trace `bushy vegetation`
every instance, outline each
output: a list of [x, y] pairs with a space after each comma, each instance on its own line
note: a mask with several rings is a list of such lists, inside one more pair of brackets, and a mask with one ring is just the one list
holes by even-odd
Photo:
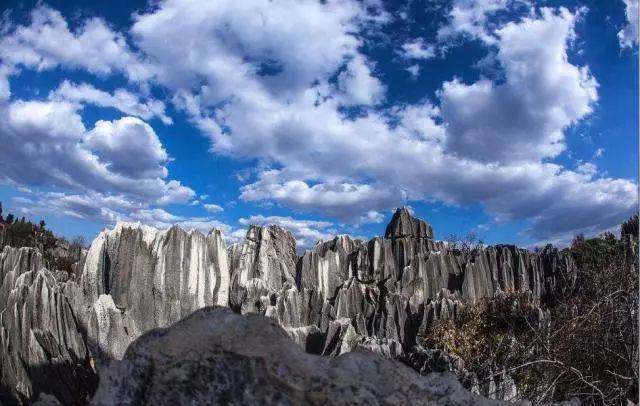
[[474, 306], [468, 306], [455, 321], [447, 320], [435, 323], [423, 339], [426, 346], [442, 349], [463, 360], [466, 369], [476, 374], [481, 385], [508, 373], [516, 383], [519, 398], [527, 399], [536, 404], [577, 398], [584, 404], [625, 404], [629, 400], [637, 404], [638, 396], [638, 215], [622, 225], [620, 239], [609, 232], [598, 238], [586, 239], [582, 236], [576, 237], [568, 251], [576, 262], [578, 272], [576, 285], [570, 292], [539, 303], [533, 303], [527, 295], [517, 294], [503, 295]]
[[82, 250], [86, 247], [86, 242], [83, 236], [77, 236], [70, 242], [64, 238], [56, 235], [50, 230], [46, 228], [46, 224], [44, 220], [35, 223], [23, 216], [19, 217], [11, 213], [4, 215], [2, 209], [2, 205], [0, 201], [0, 251], [4, 245], [15, 247], [36, 247], [42, 252], [46, 264], [49, 269], [72, 272], [72, 265], [80, 259]]

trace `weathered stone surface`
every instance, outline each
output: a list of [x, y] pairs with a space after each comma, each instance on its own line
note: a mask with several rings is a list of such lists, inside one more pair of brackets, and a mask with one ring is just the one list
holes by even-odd
[[[472, 306], [481, 299], [512, 292], [524, 293], [535, 309], [540, 302], [570, 291], [576, 283], [575, 265], [569, 256], [550, 247], [536, 254], [515, 247], [502, 245], [482, 248], [474, 255], [464, 255], [433, 239], [432, 226], [411, 216], [408, 210], [400, 209], [395, 214], [383, 238], [378, 236], [365, 243], [343, 235], [321, 243], [299, 257], [292, 234], [278, 226], [250, 227], [244, 243], [234, 245], [227, 250], [221, 233], [215, 230], [207, 235], [197, 232], [187, 232], [177, 227], [162, 231], [137, 224], [120, 223], [112, 230], [103, 230], [75, 267], [74, 274], [47, 273], [40, 285], [54, 292], [62, 310], [47, 310], [42, 320], [59, 323], [65, 337], [81, 331], [85, 348], [99, 366], [104, 361], [122, 359], [130, 343], [149, 330], [170, 325], [204, 307], [215, 305], [229, 306], [237, 312], [265, 315], [281, 326], [299, 347], [311, 353], [337, 357], [350, 352], [366, 350], [394, 359], [400, 359], [421, 372], [445, 370], [455, 371], [468, 387], [482, 393], [494, 392], [506, 396], [514, 395], [508, 376], [480, 386], [459, 367], [417, 346], [417, 337], [437, 320], [455, 319], [464, 306]], [[36, 275], [43, 265], [42, 256], [34, 249], [5, 247], [0, 254], [0, 311], [2, 311], [22, 274]], [[216, 356], [197, 366], [188, 359], [189, 368], [203, 368], [205, 375], [212, 365], [230, 365], [242, 380], [250, 376], [234, 367], [237, 353], [229, 358]], [[24, 387], [37, 387], [39, 381], [27, 370], [15, 373]], [[24, 276], [22, 291], [37, 288]], [[83, 372], [84, 364], [76, 362], [72, 367], [76, 374]], [[533, 315], [531, 320], [543, 322], [544, 315]], [[23, 390], [26, 397], [33, 395], [36, 389]], [[171, 375], [167, 369], [160, 379], [168, 379]], [[82, 348], [73, 348], [74, 354], [82, 353]], [[248, 363], [265, 362], [245, 358]], [[3, 313], [3, 323], [11, 320]], [[82, 388], [78, 387], [74, 393], [84, 393]], [[64, 393], [57, 398], [64, 402]]]
[[16, 401], [27, 401], [38, 396], [42, 392], [50, 393], [65, 404], [83, 404], [94, 390], [97, 383], [97, 378], [90, 362], [90, 356], [81, 327], [77, 322], [72, 310], [58, 283], [50, 272], [44, 269], [37, 271], [29, 270], [19, 275], [8, 295], [5, 308], [0, 314], [0, 358], [2, 362], [1, 376], [2, 386], [10, 391]]
[[86, 249], [81, 249], [80, 253], [80, 257], [78, 261], [73, 264], [72, 265], [72, 270], [73, 278], [77, 280], [79, 280], [81, 276], [84, 269], [84, 266], [88, 252], [88, 250]]
[[391, 221], [388, 225], [385, 232], [385, 238], [391, 239], [396, 238], [410, 237], [415, 238], [433, 238], [433, 232], [431, 226], [422, 220], [413, 217], [406, 207], [397, 209]]
[[18, 278], [23, 273], [31, 271], [37, 271], [45, 265], [41, 254], [37, 249], [25, 247], [21, 248], [14, 248], [9, 246], [5, 246], [0, 253], [0, 312], [5, 308], [10, 291], [13, 289]]
[[244, 244], [236, 245], [230, 249], [231, 277], [231, 304], [242, 308], [243, 313], [264, 313], [266, 308], [263, 304], [269, 303], [267, 296], [283, 288], [294, 286], [295, 282], [297, 256], [295, 240], [290, 232], [278, 226], [273, 225], [268, 227], [251, 226], [247, 232]]
[[4, 246], [9, 245], [9, 243], [7, 234], [7, 228], [1, 221], [0, 224], [0, 249], [4, 248]]
[[108, 358], [120, 358], [129, 343], [140, 334], [153, 328], [168, 325], [205, 306], [228, 304], [230, 277], [225, 243], [220, 232], [215, 230], [206, 235], [196, 231], [187, 232], [176, 226], [162, 231], [138, 224], [119, 223], [114, 230], [102, 232], [92, 244], [87, 254], [80, 280], [83, 300], [75, 303], [77, 312], [85, 325], [89, 326], [89, 338], [95, 347], [98, 355]]
[[336, 289], [346, 280], [356, 274], [356, 264], [351, 261], [352, 253], [360, 246], [360, 242], [352, 240], [349, 236], [339, 236], [327, 242], [320, 243], [310, 251], [306, 251], [298, 261], [298, 266], [296, 278], [297, 286], [303, 289], [312, 289], [316, 290], [325, 298], [333, 297], [336, 293]]
[[283, 330], [272, 320], [256, 315], [241, 316], [223, 308], [207, 308], [196, 312], [187, 318], [166, 329], [155, 330], [144, 335], [131, 345], [122, 361], [113, 364], [101, 379], [98, 391], [92, 402], [95, 405], [128, 405], [225, 404], [230, 403], [247, 405], [286, 404], [335, 405], [358, 404], [383, 405], [410, 404], [482, 405], [499, 404], [467, 392], [450, 374], [434, 374], [424, 377], [398, 362], [383, 358], [370, 352], [353, 352], [333, 358], [310, 355], [294, 344]]
[[270, 290], [278, 290], [286, 283], [293, 284], [295, 280], [295, 270], [297, 258], [295, 240], [290, 232], [278, 226], [261, 227], [252, 225], [247, 232], [244, 243], [232, 256], [232, 265], [234, 282], [241, 286], [245, 286], [250, 280], [257, 279], [263, 281], [266, 288]]

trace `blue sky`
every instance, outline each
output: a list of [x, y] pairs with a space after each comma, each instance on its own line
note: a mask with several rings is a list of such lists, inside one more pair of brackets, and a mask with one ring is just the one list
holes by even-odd
[[575, 233], [596, 234], [615, 227], [638, 210], [638, 75], [637, 0], [588, 1], [458, 0], [386, 2], [378, 1], [185, 1], [141, 2], [6, 2], [0, 32], [0, 196], [6, 210], [45, 220], [54, 231], [65, 236], [84, 235], [90, 239], [102, 228], [119, 220], [138, 221], [164, 228], [177, 222], [188, 228], [221, 228], [231, 243], [241, 238], [249, 224], [277, 223], [291, 229], [302, 247], [341, 232], [366, 237], [382, 234], [394, 208], [406, 204], [435, 227], [436, 239], [472, 231], [489, 243], [514, 243], [527, 246], [549, 242], [566, 243]]

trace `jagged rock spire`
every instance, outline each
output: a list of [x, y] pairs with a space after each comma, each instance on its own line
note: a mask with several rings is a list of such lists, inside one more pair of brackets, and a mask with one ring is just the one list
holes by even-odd
[[433, 233], [431, 225], [420, 219], [413, 217], [407, 207], [397, 208], [391, 221], [387, 226], [384, 237], [389, 239], [406, 237], [423, 238], [433, 238]]

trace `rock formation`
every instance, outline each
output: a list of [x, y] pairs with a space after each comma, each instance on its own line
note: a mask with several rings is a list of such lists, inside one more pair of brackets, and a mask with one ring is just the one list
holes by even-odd
[[[466, 380], [463, 368], [418, 345], [417, 338], [436, 320], [456, 317], [464, 306], [472, 306], [481, 299], [508, 292], [525, 292], [535, 304], [570, 290], [575, 283], [576, 270], [570, 256], [550, 248], [535, 254], [512, 246], [485, 247], [473, 255], [465, 255], [434, 239], [432, 227], [403, 208], [396, 211], [383, 236], [365, 242], [342, 235], [320, 243], [299, 257], [292, 234], [278, 226], [250, 227], [244, 242], [227, 248], [221, 233], [215, 229], [207, 235], [174, 227], [162, 231], [138, 224], [122, 223], [100, 234], [74, 269], [74, 276], [42, 271], [43, 259], [35, 249], [6, 247], [0, 255], [0, 316], [2, 332], [2, 385], [27, 400], [41, 392], [43, 380], [60, 388], [50, 392], [64, 403], [81, 402], [95, 383], [91, 361], [97, 366], [112, 360], [128, 359], [121, 368], [147, 362], [165, 368], [171, 358], [155, 358], [156, 336], [179, 337], [179, 327], [154, 333], [127, 350], [131, 343], [147, 331], [172, 325], [201, 308], [215, 305], [228, 306], [238, 313], [264, 315], [276, 322], [301, 349], [313, 354], [337, 356], [366, 350], [391, 359], [399, 359], [423, 373], [451, 370]], [[232, 360], [244, 359], [251, 365], [263, 365], [272, 358], [255, 358], [250, 349], [227, 354], [219, 348], [201, 364], [190, 358], [185, 360], [183, 372], [191, 373], [201, 367], [205, 377], [208, 368], [233, 367]], [[361, 355], [336, 358], [349, 361], [323, 360], [318, 375], [322, 381], [343, 387], [328, 378], [331, 370], [345, 368], [353, 373], [367, 368]], [[310, 373], [300, 351], [278, 338], [278, 355], [288, 348], [295, 359], [302, 356], [298, 373]], [[268, 379], [255, 371], [234, 371], [228, 379]], [[235, 388], [231, 382], [217, 382], [210, 385], [232, 385], [226, 389], [204, 385], [201, 389], [219, 396]], [[70, 383], [66, 377], [48, 375], [41, 379], [36, 373], [38, 364], [75, 379]], [[196, 334], [227, 339], [234, 336], [213, 327]], [[377, 391], [369, 386], [355, 389], [363, 401]], [[157, 386], [172, 376], [170, 370], [157, 370]], [[183, 325], [203, 323], [205, 312]], [[335, 400], [340, 392], [328, 390], [321, 395]], [[212, 318], [224, 321], [235, 317], [226, 312]], [[416, 393], [436, 396], [428, 390], [418, 385]], [[497, 392], [512, 395], [513, 384]], [[295, 401], [301, 392], [293, 388], [289, 398]], [[189, 341], [193, 352], [205, 345]], [[399, 388], [380, 383], [391, 394]], [[317, 387], [303, 379], [302, 389]], [[259, 333], [253, 339], [268, 345]], [[139, 375], [131, 385], [143, 384]], [[406, 372], [393, 372], [398, 376], [406, 377]], [[113, 387], [133, 388], [115, 383]], [[471, 377], [466, 386], [474, 387]], [[476, 386], [476, 392], [487, 392]]]
[[231, 247], [231, 268], [232, 272], [231, 297], [232, 304], [241, 308], [243, 313], [260, 311], [263, 305], [259, 299], [267, 292], [274, 292], [284, 287], [292, 286], [295, 282], [297, 254], [295, 240], [291, 233], [277, 226], [261, 227], [251, 226], [246, 233], [245, 243]]
[[[236, 296], [236, 308], [243, 313], [259, 313], [273, 318], [302, 346], [311, 352], [335, 356], [361, 347], [389, 357], [407, 360], [422, 349], [416, 346], [416, 337], [438, 319], [455, 318], [463, 306], [507, 292], [525, 292], [537, 303], [549, 296], [563, 293], [575, 284], [575, 266], [569, 256], [549, 248], [536, 255], [514, 246], [485, 247], [473, 256], [466, 256], [433, 239], [432, 227], [425, 222], [415, 218], [405, 209], [398, 209], [385, 231], [385, 238], [378, 237], [366, 242], [353, 240], [346, 236], [340, 236], [326, 242], [321, 242], [298, 258], [294, 283], [287, 277], [278, 277], [275, 284], [266, 272], [253, 272], [249, 283], [239, 283], [242, 293]], [[273, 226], [268, 230], [256, 226], [249, 230], [247, 243], [230, 249], [232, 280], [246, 281], [247, 269], [252, 269], [250, 264], [274, 262], [267, 252], [275, 252], [274, 248], [262, 249], [258, 247], [289, 247], [288, 252], [294, 252], [291, 236], [284, 232], [276, 233]], [[287, 262], [281, 274], [291, 275], [291, 260]], [[512, 390], [508, 388], [501, 392], [511, 394]], [[255, 236], [268, 236], [263, 241]], [[280, 235], [281, 241], [273, 240]]]
[[121, 358], [128, 344], [144, 332], [154, 328], [170, 325], [202, 307], [214, 305], [228, 306], [229, 285], [230, 281], [225, 243], [220, 232], [215, 230], [206, 235], [196, 231], [187, 232], [176, 226], [162, 231], [138, 224], [119, 223], [114, 230], [102, 232], [92, 244], [87, 254], [79, 284], [82, 291], [78, 293], [82, 300], [76, 302], [76, 310], [88, 331], [88, 335], [96, 355], [106, 359]]
[[8, 294], [13, 288], [18, 277], [23, 273], [30, 271], [37, 271], [45, 265], [41, 254], [37, 249], [25, 247], [21, 248], [13, 248], [6, 245], [0, 252], [0, 309], [5, 307]]
[[84, 331], [78, 323], [65, 291], [67, 286], [44, 268], [43, 257], [36, 248], [16, 248], [5, 246], [0, 254], [0, 349], [2, 391], [0, 401], [5, 405], [34, 398], [43, 391], [51, 393], [66, 404], [79, 403], [94, 391], [97, 381], [90, 360], [90, 354], [86, 343]]
[[29, 399], [35, 397], [44, 391], [53, 395], [65, 404], [81, 403], [94, 391], [97, 380], [90, 362], [90, 356], [83, 333], [61, 288], [49, 271], [42, 269], [38, 271], [31, 270], [21, 274], [17, 279], [7, 299], [4, 311], [0, 315], [0, 345], [2, 357], [2, 384], [11, 389], [18, 399]]
[[473, 395], [464, 389], [451, 374], [432, 374], [425, 378], [398, 362], [380, 357], [367, 351], [356, 351], [333, 358], [310, 355], [294, 344], [274, 321], [256, 315], [240, 316], [225, 308], [207, 308], [198, 311], [167, 329], [155, 330], [144, 335], [130, 346], [123, 360], [114, 364], [101, 379], [100, 386], [92, 402], [95, 406], [126, 405], [229, 404], [256, 405], [270, 404], [341, 405], [353, 404], [386, 405], [408, 404], [489, 405], [499, 403]]
[[[244, 245], [235, 247], [230, 251], [233, 279], [243, 281], [246, 291], [238, 301], [242, 312], [258, 312], [275, 318], [284, 327], [291, 330], [300, 341], [301, 327], [315, 325], [327, 337], [323, 352], [339, 353], [342, 345], [335, 346], [332, 340], [340, 342], [351, 326], [360, 342], [369, 337], [397, 342], [406, 350], [414, 345], [416, 336], [437, 319], [454, 317], [465, 303], [471, 304], [502, 292], [529, 292], [535, 302], [569, 288], [575, 281], [575, 267], [570, 257], [549, 248], [536, 255], [512, 246], [487, 247], [467, 261], [461, 254], [447, 248], [446, 244], [434, 240], [430, 225], [411, 216], [407, 209], [399, 209], [386, 229], [385, 238], [377, 237], [365, 243], [342, 236], [318, 244], [298, 260], [294, 284], [290, 278], [278, 277], [275, 284], [267, 273], [254, 272], [252, 280], [244, 277], [253, 264], [273, 261], [266, 252], [275, 252], [272, 248], [261, 250], [255, 247], [268, 246], [287, 246], [292, 253], [291, 236], [284, 232], [275, 233], [272, 226], [267, 234], [264, 228], [254, 227], [248, 233], [251, 237]], [[291, 275], [291, 260], [288, 267], [282, 267], [282, 274]], [[268, 239], [256, 240], [254, 236], [268, 235]], [[283, 238], [280, 242], [274, 241], [273, 235]]]

